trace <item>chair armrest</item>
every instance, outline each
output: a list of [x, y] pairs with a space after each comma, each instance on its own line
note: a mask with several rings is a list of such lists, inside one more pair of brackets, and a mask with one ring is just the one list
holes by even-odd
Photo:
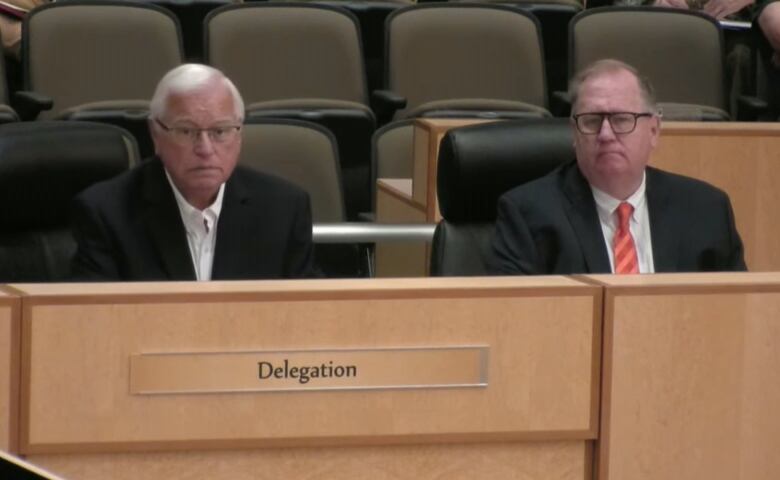
[[406, 98], [390, 90], [377, 90], [372, 92], [371, 101], [371, 106], [377, 117], [378, 125], [383, 125], [391, 121], [395, 113], [406, 106], [407, 102]]
[[741, 121], [757, 121], [761, 116], [769, 110], [768, 102], [758, 97], [746, 95], [739, 95], [737, 99], [737, 119]]
[[52, 109], [54, 103], [52, 98], [38, 92], [32, 91], [18, 91], [13, 94], [12, 105], [19, 115], [22, 120], [35, 120], [42, 111], [47, 111]]

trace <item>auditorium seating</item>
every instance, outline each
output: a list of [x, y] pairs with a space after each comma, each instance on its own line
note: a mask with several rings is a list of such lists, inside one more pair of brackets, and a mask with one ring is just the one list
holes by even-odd
[[559, 165], [574, 159], [573, 140], [568, 120], [563, 119], [544, 119], [489, 123], [450, 130], [443, 138], [439, 152], [437, 183], [439, 206], [443, 219], [436, 228], [432, 246], [430, 272], [431, 276], [456, 276], [483, 275], [487, 274], [486, 263], [490, 250], [490, 240], [494, 226], [497, 200], [505, 191], [549, 173]]
[[707, 15], [693, 11], [656, 7], [605, 7], [583, 11], [570, 22], [570, 76], [585, 66], [599, 59], [614, 58], [631, 64], [652, 82], [664, 118], [668, 120], [722, 121], [730, 119], [725, 77], [723, 34], [717, 22]]
[[373, 182], [372, 197], [372, 212], [376, 212], [376, 180], [380, 178], [413, 178], [413, 141], [414, 119], [404, 119], [395, 121], [377, 129], [372, 138], [372, 170]]
[[170, 10], [179, 20], [181, 26], [184, 51], [187, 61], [199, 63], [203, 63], [203, 25], [205, 17], [212, 11], [226, 4], [240, 3], [244, 0], [200, 0], [192, 1], [170, 0], [150, 0], [150, 2]]
[[345, 222], [345, 215], [337, 146], [333, 134], [326, 129], [314, 123], [287, 119], [260, 119], [244, 125], [242, 129], [242, 148], [239, 160], [240, 164], [282, 177], [298, 185], [308, 192], [311, 198], [313, 220], [317, 223]]
[[[255, 119], [242, 127], [242, 148], [239, 163], [284, 178], [298, 185], [309, 193], [312, 207], [312, 219], [315, 224], [340, 223], [346, 221], [337, 143], [332, 133], [318, 124], [290, 119]], [[357, 244], [319, 244], [315, 246], [315, 263], [326, 277], [358, 277], [367, 274], [368, 267], [360, 261], [366, 257]]]
[[436, 4], [410, 6], [397, 10], [388, 17], [385, 28], [387, 49], [385, 90], [405, 98], [406, 106], [395, 113], [395, 118], [409, 118], [421, 116], [441, 117], [488, 116], [496, 118], [539, 117], [548, 116], [545, 79], [539, 23], [533, 16], [515, 8], [496, 5], [458, 4]]
[[[582, 11], [559, 41], [570, 50], [567, 76], [553, 81], [550, 62], [562, 59], [566, 49], [541, 40], [551, 38], [549, 28], [557, 14], [572, 15], [582, 7], [578, 0], [483, 0], [477, 5], [456, 1], [410, 5], [403, 1], [330, 1], [234, 4], [234, 0], [199, 2], [198, 8], [213, 10], [202, 26], [203, 42], [191, 28], [184, 40], [180, 20], [187, 15], [160, 7], [190, 7], [173, 0], [134, 1], [64, 0], [38, 8], [26, 18], [23, 42], [23, 91], [7, 96], [0, 82], [0, 123], [32, 118], [101, 121], [126, 127], [136, 137], [142, 157], [154, 151], [147, 130], [148, 99], [163, 72], [187, 59], [203, 58], [235, 80], [246, 100], [249, 122], [263, 123], [270, 117], [314, 121], [334, 132], [338, 143], [344, 213], [329, 216], [353, 221], [374, 218], [376, 177], [411, 178], [413, 148], [412, 125], [415, 117], [546, 118], [549, 114], [548, 86], [562, 84], [576, 69], [598, 57], [619, 57], [633, 64], [654, 81], [665, 119], [723, 120], [729, 118], [721, 29], [716, 22], [700, 14], [660, 8], [614, 7]], [[383, 47], [386, 59], [379, 69], [387, 75], [378, 101], [369, 105], [367, 74]], [[393, 115], [397, 119], [377, 129], [376, 115], [401, 104], [399, 98], [407, 103]], [[313, 194], [315, 218], [322, 221], [325, 201]], [[378, 17], [388, 16], [386, 25], [380, 27]], [[762, 91], [771, 96], [771, 84]]]
[[295, 118], [320, 123], [332, 130], [338, 140], [344, 179], [348, 218], [355, 219], [359, 213], [370, 209], [370, 139], [375, 126], [374, 116], [369, 106], [358, 24], [355, 17], [345, 10], [330, 6], [316, 4], [264, 3], [224, 6], [212, 12], [206, 19], [206, 61], [227, 74], [235, 83], [246, 101], [248, 118], [274, 117], [279, 118]]
[[70, 258], [75, 250], [75, 243], [70, 233], [69, 212], [70, 201], [79, 192], [95, 182], [109, 178], [125, 170], [138, 161], [138, 152], [135, 140], [127, 131], [111, 125], [86, 122], [42, 121], [0, 125], [0, 202], [4, 206], [0, 211], [0, 282], [30, 282], [61, 281], [67, 278]]
[[137, 137], [142, 154], [152, 153], [146, 123], [149, 100], [157, 83], [164, 73], [181, 63], [184, 57], [178, 20], [167, 10], [150, 4], [104, 1], [73, 1], [52, 3], [37, 8], [25, 17], [22, 44], [22, 54], [25, 92], [17, 93], [26, 114], [25, 119], [35, 118], [48, 102], [53, 102], [53, 109], [41, 113], [41, 118], [98, 121], [124, 126]]

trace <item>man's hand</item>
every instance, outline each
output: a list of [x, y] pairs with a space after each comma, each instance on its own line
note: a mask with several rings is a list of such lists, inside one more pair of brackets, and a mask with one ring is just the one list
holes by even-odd
[[780, 2], [772, 2], [763, 9], [758, 19], [760, 27], [770, 44], [775, 51], [772, 60], [775, 67], [780, 68]]
[[689, 9], [688, 3], [684, 0], [656, 0], [653, 6], [664, 7], [683, 9]]
[[719, 20], [724, 18], [729, 15], [739, 11], [743, 8], [754, 3], [754, 0], [709, 0], [704, 6], [702, 11]]

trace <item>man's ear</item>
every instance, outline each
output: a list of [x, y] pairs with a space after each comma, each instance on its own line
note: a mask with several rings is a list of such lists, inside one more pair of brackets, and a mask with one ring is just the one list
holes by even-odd
[[157, 148], [158, 138], [159, 132], [157, 126], [151, 116], [147, 121], [148, 130], [153, 143], [155, 156], [159, 153]]
[[661, 122], [662, 122], [660, 113], [659, 113], [651, 118], [651, 144], [652, 148], [656, 147], [660, 136], [661, 126]]

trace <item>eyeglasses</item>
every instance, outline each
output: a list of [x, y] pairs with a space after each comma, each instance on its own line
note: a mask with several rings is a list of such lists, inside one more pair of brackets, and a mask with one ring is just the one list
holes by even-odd
[[605, 118], [607, 119], [614, 134], [627, 134], [632, 132], [636, 129], [637, 120], [642, 117], [651, 117], [655, 114], [648, 112], [639, 113], [627, 112], [589, 112], [574, 115], [572, 116], [579, 132], [583, 134], [590, 135], [598, 134], [601, 130]]
[[155, 118], [156, 123], [178, 143], [183, 144], [195, 144], [201, 137], [201, 133], [205, 132], [211, 141], [215, 143], [226, 143], [235, 139], [242, 125], [232, 125], [218, 126], [207, 128], [182, 127], [178, 126], [170, 127], [166, 125], [160, 120]]

